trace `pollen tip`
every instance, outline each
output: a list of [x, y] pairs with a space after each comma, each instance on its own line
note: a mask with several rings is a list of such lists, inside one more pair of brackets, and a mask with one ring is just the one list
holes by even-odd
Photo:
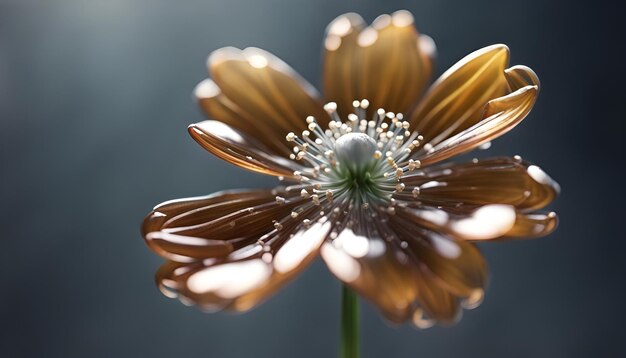
[[337, 110], [337, 106], [336, 102], [329, 102], [324, 105], [324, 110], [330, 114], [335, 112]]
[[313, 194], [311, 197], [313, 204], [317, 206], [317, 205], [321, 205], [320, 204], [319, 196], [317, 194]]
[[418, 187], [414, 187], [412, 191], [412, 194], [414, 198], [417, 198], [420, 193], [420, 188]]

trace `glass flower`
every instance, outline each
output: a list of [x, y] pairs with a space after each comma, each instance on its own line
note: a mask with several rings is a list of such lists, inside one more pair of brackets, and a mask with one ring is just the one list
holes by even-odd
[[432, 71], [435, 46], [431, 38], [416, 32], [411, 13], [400, 11], [380, 16], [368, 27], [359, 15], [350, 12], [335, 19], [325, 31], [323, 65], [323, 96], [282, 60], [258, 48], [220, 48], [208, 57], [209, 76], [194, 89], [197, 102], [211, 119], [188, 126], [189, 134], [204, 148], [220, 158], [245, 169], [278, 177], [283, 185], [271, 190], [228, 190], [206, 196], [169, 201], [156, 206], [143, 223], [142, 232], [149, 247], [168, 261], [157, 271], [156, 280], [163, 293], [208, 311], [227, 310], [245, 311], [257, 305], [306, 268], [320, 254], [333, 276], [377, 306], [387, 320], [400, 323], [409, 321], [419, 327], [454, 323], [463, 309], [475, 307], [482, 301], [489, 270], [474, 242], [544, 236], [554, 230], [558, 222], [555, 213], [536, 213], [554, 199], [560, 188], [541, 168], [517, 157], [500, 157], [459, 164], [442, 162], [454, 156], [484, 146], [520, 123], [530, 113], [539, 92], [539, 79], [531, 69], [520, 65], [509, 67], [509, 49], [503, 45], [487, 46], [464, 57], [425, 90]]

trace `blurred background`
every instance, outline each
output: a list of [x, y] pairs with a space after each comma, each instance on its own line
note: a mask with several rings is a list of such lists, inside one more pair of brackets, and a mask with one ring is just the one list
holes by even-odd
[[434, 38], [438, 48], [437, 75], [473, 50], [494, 43], [506, 43], [512, 50], [511, 64], [527, 64], [539, 74], [543, 88], [535, 109], [518, 128], [495, 142], [487, 154], [520, 155], [541, 165], [564, 189], [552, 207], [562, 218], [558, 232], [544, 239], [481, 246], [491, 266], [492, 280], [483, 306], [466, 313], [458, 326], [420, 331], [407, 326], [389, 327], [371, 305], [362, 305], [362, 357], [614, 357], [626, 355], [624, 289], [626, 237], [622, 228], [624, 211], [625, 60], [623, 12], [606, 1], [585, 2], [532, 0], [318, 1], [212, 0], [182, 1], [152, 0], [0, 0], [0, 199], [2, 234], [0, 241], [0, 356], [14, 357], [335, 357], [338, 345], [340, 286], [319, 262], [266, 303], [246, 314], [205, 314], [162, 296], [153, 283], [153, 275], [162, 260], [148, 250], [139, 234], [139, 223], [154, 205], [168, 199], [200, 195], [228, 188], [274, 186], [274, 179], [246, 172], [210, 156], [187, 135], [186, 125], [204, 119], [190, 96], [194, 85], [206, 77], [205, 60], [209, 52], [223, 46], [258, 46], [279, 56], [315, 85], [320, 85], [320, 51], [324, 27], [339, 14], [354, 10], [371, 22], [377, 15], [405, 8], [414, 13], [418, 29]]

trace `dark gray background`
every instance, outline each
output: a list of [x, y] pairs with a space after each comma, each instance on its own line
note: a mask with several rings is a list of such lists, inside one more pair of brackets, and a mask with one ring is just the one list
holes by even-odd
[[271, 300], [246, 315], [205, 314], [162, 296], [153, 285], [153, 273], [162, 261], [147, 249], [139, 234], [139, 223], [154, 204], [173, 198], [205, 194], [228, 188], [273, 186], [275, 180], [238, 169], [210, 156], [187, 136], [186, 124], [203, 119], [191, 98], [192, 87], [205, 77], [205, 55], [222, 46], [257, 46], [277, 54], [312, 82], [319, 85], [321, 39], [326, 24], [341, 12], [358, 11], [370, 22], [379, 14], [405, 8], [414, 12], [419, 29], [435, 38], [439, 51], [438, 74], [469, 52], [492, 43], [505, 42], [512, 50], [512, 63], [528, 64], [539, 74], [543, 87], [537, 106], [523, 124], [493, 144], [491, 154], [519, 155], [538, 163], [562, 185], [564, 191], [551, 208], [559, 213], [562, 223], [556, 233], [542, 240], [482, 245], [493, 273], [485, 302], [454, 327], [418, 331], [407, 326], [390, 328], [370, 305], [364, 305], [362, 317], [363, 357], [614, 357], [626, 354], [624, 335], [624, 202], [625, 68], [623, 11], [601, 1], [587, 2], [533, 0], [429, 1], [291, 1], [49, 0], [0, 0], [0, 191], [2, 235], [0, 245], [0, 356], [14, 357], [333, 357], [337, 350], [340, 286], [319, 262]]

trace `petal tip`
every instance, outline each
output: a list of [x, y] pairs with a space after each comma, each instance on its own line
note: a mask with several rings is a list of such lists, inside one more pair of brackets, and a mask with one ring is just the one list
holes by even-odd
[[362, 17], [358, 13], [351, 12], [344, 14], [340, 15], [330, 22], [326, 29], [326, 36], [332, 35], [342, 37], [352, 33], [354, 29], [360, 30], [365, 26], [365, 22]]
[[212, 98], [218, 96], [221, 92], [220, 88], [216, 85], [214, 81], [208, 78], [202, 81], [196, 85], [193, 91], [194, 99], [199, 100], [208, 98]]
[[410, 11], [403, 9], [395, 12], [391, 15], [391, 22], [394, 26], [399, 27], [404, 27], [409, 26], [414, 24], [414, 17]]
[[228, 47], [223, 47], [215, 50], [210, 53], [207, 58], [206, 64], [209, 69], [212, 67], [229, 60], [241, 60], [241, 54], [242, 50], [238, 48], [230, 46], [226, 46]]

